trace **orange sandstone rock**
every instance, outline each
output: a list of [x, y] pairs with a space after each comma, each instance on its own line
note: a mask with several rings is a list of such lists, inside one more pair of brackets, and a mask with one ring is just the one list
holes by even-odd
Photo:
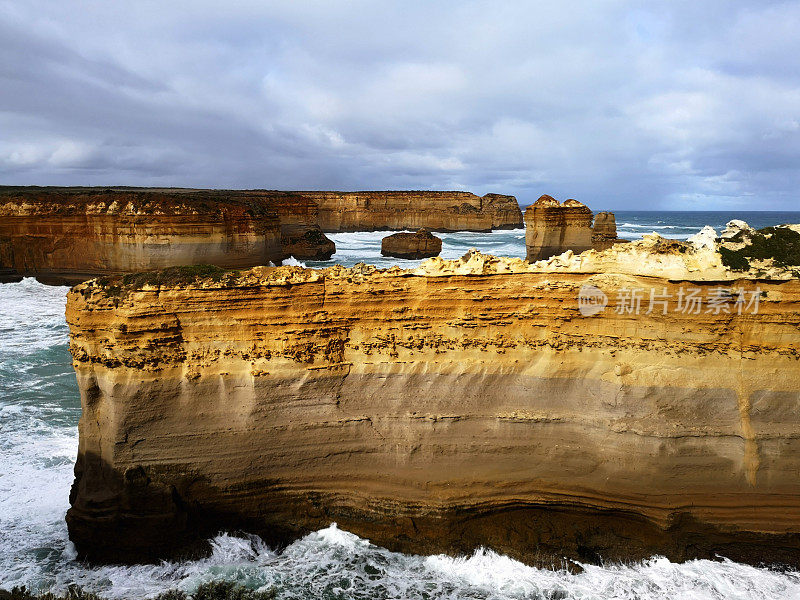
[[12, 280], [31, 275], [45, 283], [72, 284], [95, 276], [165, 268], [171, 266], [210, 264], [226, 268], [243, 268], [280, 261], [282, 256], [278, 216], [261, 205], [223, 193], [186, 190], [103, 190], [91, 188], [2, 188], [0, 195], [0, 280]]
[[381, 246], [381, 254], [384, 256], [389, 256], [407, 259], [418, 259], [438, 256], [442, 248], [442, 240], [423, 228], [414, 233], [408, 233], [400, 232], [383, 238]]
[[482, 197], [466, 192], [426, 191], [373, 191], [369, 192], [297, 192], [317, 202], [318, 208], [318, 223], [325, 232], [349, 231], [415, 229], [423, 227], [432, 231], [490, 231], [494, 229], [509, 229], [522, 227], [522, 214], [515, 197], [489, 193]]
[[628, 241], [617, 238], [617, 233], [616, 222], [614, 213], [608, 212], [600, 212], [595, 215], [592, 231], [592, 245], [593, 249], [602, 251], [607, 249], [616, 243], [625, 243]]

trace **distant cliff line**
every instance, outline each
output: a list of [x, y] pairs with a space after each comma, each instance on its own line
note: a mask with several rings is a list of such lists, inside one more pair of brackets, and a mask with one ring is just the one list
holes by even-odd
[[261, 190], [207, 190], [172, 188], [0, 187], [0, 282], [16, 281], [25, 276], [33, 276], [45, 283], [72, 284], [100, 275], [111, 275], [188, 265], [209, 264], [224, 268], [244, 268], [280, 262], [291, 255], [300, 260], [327, 260], [335, 251], [335, 245], [322, 232], [365, 231], [426, 228], [437, 231], [484, 231], [522, 226], [522, 215], [515, 197], [490, 194], [481, 197], [467, 192], [415, 191], [359, 192], [296, 192]]
[[510, 229], [523, 227], [522, 213], [515, 196], [490, 193], [482, 196], [463, 191], [413, 190], [333, 191], [296, 191], [259, 189], [241, 190], [178, 188], [147, 188], [121, 186], [103, 187], [0, 186], [0, 205], [10, 198], [23, 195], [34, 200], [37, 194], [60, 195], [110, 195], [116, 193], [154, 194], [188, 200], [238, 201], [251, 202], [263, 209], [271, 210], [284, 217], [310, 225], [317, 225], [325, 232], [393, 230], [425, 228], [434, 231], [490, 231], [494, 229]]

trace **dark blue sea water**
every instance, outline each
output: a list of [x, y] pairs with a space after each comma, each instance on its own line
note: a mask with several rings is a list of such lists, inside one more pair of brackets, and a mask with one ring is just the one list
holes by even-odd
[[[225, 578], [256, 588], [276, 586], [280, 598], [350, 598], [547, 599], [704, 599], [735, 600], [800, 598], [800, 573], [781, 573], [722, 560], [674, 563], [659, 557], [631, 565], [587, 566], [582, 574], [532, 568], [492, 552], [480, 551], [469, 557], [415, 556], [389, 552], [332, 525], [297, 542], [279, 554], [254, 537], [221, 535], [213, 540], [214, 553], [205, 560], [144, 566], [89, 568], [75, 561], [75, 552], [67, 538], [64, 521], [77, 446], [77, 423], [80, 411], [79, 397], [67, 347], [67, 329], [63, 317], [66, 288], [44, 286], [29, 279], [20, 283], [0, 285], [0, 587], [25, 584], [38, 589], [64, 590], [73, 582], [113, 598], [139, 598], [175, 587], [190, 591], [206, 580]], [[708, 224], [719, 230], [732, 218], [741, 218], [758, 227], [789, 222], [800, 223], [800, 213], [668, 213], [616, 212], [621, 237], [631, 239], [653, 230], [667, 237], [685, 239]], [[482, 234], [443, 234], [443, 257], [454, 259], [473, 247], [496, 255], [525, 256], [523, 229]], [[333, 234], [338, 249], [332, 260], [308, 266], [366, 262], [386, 266], [396, 264], [415, 266], [418, 262], [381, 258], [380, 241], [387, 232]]]
[[712, 211], [684, 212], [619, 211], [615, 212], [619, 236], [624, 239], [637, 239], [643, 233], [655, 232], [664, 237], [684, 240], [708, 224], [721, 233], [728, 221], [735, 219], [743, 220], [756, 229], [781, 224], [800, 222], [800, 212]]

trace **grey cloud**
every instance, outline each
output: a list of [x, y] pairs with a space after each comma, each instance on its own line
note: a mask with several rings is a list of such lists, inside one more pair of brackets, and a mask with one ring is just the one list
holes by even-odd
[[684, 1], [657, 4], [628, 1], [551, 3], [509, 2], [238, 2], [226, 8], [215, 2], [127, 2], [100, 3], [0, 2], [0, 180], [15, 184], [112, 184], [307, 189], [449, 188], [514, 193], [525, 203], [544, 193], [576, 197], [601, 208], [800, 208], [796, 191], [800, 176], [800, 37], [800, 2]]

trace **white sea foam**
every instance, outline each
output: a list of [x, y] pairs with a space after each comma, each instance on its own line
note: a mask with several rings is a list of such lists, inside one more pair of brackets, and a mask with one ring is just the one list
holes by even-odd
[[391, 552], [332, 525], [295, 542], [279, 553], [270, 549], [257, 537], [218, 536], [213, 541], [213, 554], [206, 559], [190, 562], [128, 567], [114, 566], [88, 569], [72, 564], [61, 567], [55, 589], [62, 589], [74, 582], [114, 598], [152, 596], [166, 589], [175, 588], [190, 592], [209, 580], [235, 581], [255, 589], [277, 588], [280, 598], [304, 599], [315, 598], [445, 598], [499, 600], [544, 598], [659, 600], [669, 599], [738, 600], [800, 598], [800, 573], [781, 573], [725, 561], [700, 560], [677, 564], [660, 557], [629, 566], [604, 566], [582, 565], [584, 572], [575, 574], [562, 569], [538, 569], [487, 550], [478, 550], [469, 557], [419, 556]]
[[290, 258], [285, 259], [281, 262], [281, 266], [295, 266], [306, 267], [306, 264], [298, 260], [293, 257], [288, 257]]

